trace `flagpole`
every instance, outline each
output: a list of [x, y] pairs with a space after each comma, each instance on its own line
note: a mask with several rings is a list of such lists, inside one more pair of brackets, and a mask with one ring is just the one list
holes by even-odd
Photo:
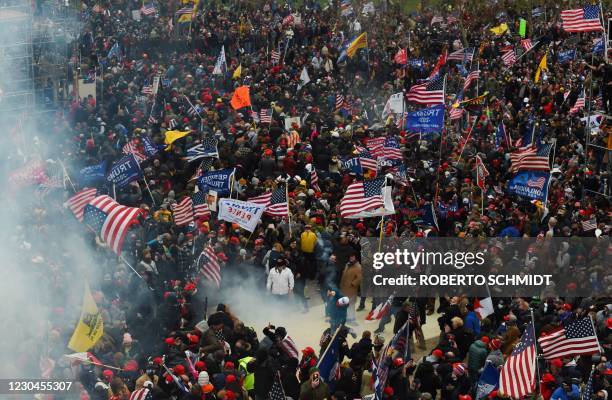
[[478, 120], [476, 117], [469, 132], [465, 142], [460, 153], [459, 157], [457, 161], [457, 165], [459, 163], [462, 157], [463, 152], [468, 142], [472, 132]]
[[65, 176], [68, 180], [72, 188], [75, 193], [77, 192], [75, 187], [67, 172], [67, 171], [62, 161], [58, 158], [58, 162], [59, 162], [63, 170]]
[[141, 274], [138, 273], [134, 267], [122, 256], [124, 255], [120, 255], [119, 258], [122, 262], [128, 266], [138, 277], [140, 277], [147, 286], [151, 291], [155, 291], [154, 290], [148, 283]]
[[289, 203], [288, 186], [288, 180], [290, 179], [287, 179], [285, 183], [285, 192], [287, 204], [288, 225], [289, 229], [289, 238], [293, 237], [292, 236], [291, 219], [291, 215]]
[[197, 115], [202, 119], [202, 117], [199, 111], [194, 107], [189, 98], [185, 95], [182, 96], [187, 100], [187, 101], [194, 111], [196, 111]]
[[604, 38], [603, 36], [604, 42], [604, 58], [607, 64], [608, 60], [608, 33], [606, 29], [606, 26], [605, 15], [603, 12], [603, 8], [601, 0], [599, 2], [599, 4], [601, 17], [603, 30], [604, 32]]
[[[534, 344], [536, 356], [535, 360], [536, 368], [538, 391], [539, 394], [541, 394], [540, 377], [539, 363], [537, 353], [537, 344], [535, 343]], [[535, 320], [533, 309], [534, 308], [529, 308], [531, 315], [531, 324], [532, 326], [534, 331], [533, 331], [535, 337]], [[538, 342], [537, 341], [536, 338], [534, 337], [534, 342]]]
[[116, 202], [116, 187], [114, 183], [113, 184], [113, 198]]
[[344, 323], [337, 328], [328, 345], [322, 355], [319, 359], [316, 366], [318, 369], [320, 366], [321, 361], [324, 359], [328, 351], [335, 339], [340, 330], [344, 325]]
[[94, 364], [92, 365], [101, 366], [109, 369], [113, 369], [119, 371], [123, 371], [123, 369], [118, 367], [111, 366], [106, 364], [98, 363], [88, 360], [74, 359], [65, 355], [64, 357], [69, 359], [72, 360], [77, 361], [81, 363]]

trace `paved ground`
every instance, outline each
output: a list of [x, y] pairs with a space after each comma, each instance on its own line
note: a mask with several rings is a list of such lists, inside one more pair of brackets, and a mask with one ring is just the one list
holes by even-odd
[[[237, 316], [250, 326], [256, 329], [257, 333], [261, 338], [263, 329], [269, 322], [277, 326], [284, 326], [300, 349], [310, 345], [316, 351], [320, 350], [318, 344], [321, 334], [329, 325], [324, 319], [324, 307], [319, 292], [313, 287], [308, 287], [307, 294], [310, 298], [309, 303], [310, 307], [307, 313], [302, 313], [298, 307], [293, 305], [289, 306], [276, 304], [271, 304], [269, 299], [261, 295], [241, 302], [228, 303]], [[368, 298], [365, 310], [357, 312], [357, 325], [350, 326], [358, 335], [356, 341], [360, 338], [361, 333], [365, 330], [374, 331], [378, 325], [378, 321], [366, 321], [365, 318], [371, 306], [371, 302]], [[439, 330], [436, 314], [427, 317], [427, 322], [423, 329], [427, 344], [426, 348], [431, 350], [437, 341]], [[390, 340], [392, 336], [393, 320], [386, 325], [384, 333], [386, 340]], [[413, 355], [415, 359], [425, 354], [425, 351], [416, 348]], [[349, 346], [353, 341], [349, 340]]]

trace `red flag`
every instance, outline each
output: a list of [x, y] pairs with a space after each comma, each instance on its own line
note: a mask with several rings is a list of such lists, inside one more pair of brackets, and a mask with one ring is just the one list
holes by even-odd
[[405, 65], [407, 64], [408, 57], [407, 53], [407, 49], [399, 49], [395, 56], [394, 55], [394, 60], [396, 64]]

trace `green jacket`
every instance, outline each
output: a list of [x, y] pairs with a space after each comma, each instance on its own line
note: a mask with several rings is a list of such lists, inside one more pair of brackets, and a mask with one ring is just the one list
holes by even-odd
[[469, 348], [468, 353], [468, 360], [467, 364], [469, 373], [473, 376], [478, 373], [480, 369], [484, 366], [488, 354], [487, 345], [480, 340], [476, 340]]
[[322, 381], [316, 388], [312, 388], [310, 380], [309, 380], [301, 384], [300, 391], [299, 400], [325, 400], [330, 399], [328, 385]]

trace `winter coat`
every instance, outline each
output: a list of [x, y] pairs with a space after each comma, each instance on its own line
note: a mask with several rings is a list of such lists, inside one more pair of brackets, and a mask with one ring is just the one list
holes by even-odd
[[489, 361], [497, 368], [501, 367], [504, 363], [502, 351], [498, 349], [490, 352], [486, 359], [485, 364], [488, 360]]
[[312, 388], [310, 380], [309, 380], [301, 384], [300, 391], [299, 400], [321, 400], [330, 399], [329, 389], [326, 383], [321, 380], [320, 384], [316, 388]]
[[576, 400], [580, 399], [580, 391], [577, 385], [573, 384], [569, 393], [564, 390], [562, 386], [559, 387], [555, 390], [550, 398], [552, 400]]
[[267, 281], [267, 288], [272, 294], [277, 295], [286, 295], [293, 291], [294, 285], [294, 277], [292, 272], [289, 268], [285, 268], [279, 271], [279, 270], [275, 268], [270, 270]]
[[474, 311], [469, 311], [466, 316], [464, 322], [464, 327], [469, 330], [471, 330], [475, 337], [479, 337], [481, 332], [480, 320], [479, 320], [477, 315]]
[[343, 271], [340, 283], [340, 289], [344, 295], [350, 298], [354, 298], [358, 295], [358, 291], [361, 284], [362, 278], [362, 269], [361, 264], [356, 262], [355, 264], [351, 265], [347, 265]]
[[476, 340], [469, 348], [468, 355], [468, 362], [467, 360], [469, 374], [473, 377], [477, 375], [480, 370], [485, 364], [487, 357], [488, 353], [486, 344], [480, 340]]

